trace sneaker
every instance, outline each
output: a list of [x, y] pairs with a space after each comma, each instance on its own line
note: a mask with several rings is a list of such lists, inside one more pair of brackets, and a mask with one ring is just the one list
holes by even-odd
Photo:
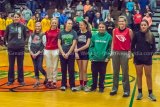
[[45, 79], [43, 83], [45, 85], [48, 81], [48, 79]]
[[56, 89], [57, 87], [55, 82], [52, 82], [51, 85], [51, 89]]
[[50, 89], [51, 87], [51, 81], [48, 81], [45, 85], [45, 87]]
[[86, 85], [84, 87], [84, 91], [87, 92], [89, 92], [90, 88]]
[[152, 94], [149, 94], [148, 97], [151, 101], [156, 101], [156, 97]]
[[71, 89], [73, 93], [74, 92], [78, 91], [76, 87], [72, 87]]
[[66, 89], [65, 85], [64, 87], [63, 85], [60, 89], [61, 91], [65, 91]]
[[104, 92], [104, 88], [99, 88], [99, 92], [102, 93]]
[[7, 84], [5, 85], [9, 86], [13, 84], [13, 82], [7, 82]]
[[117, 91], [116, 90], [112, 90], [110, 93], [111, 97], [112, 96], [117, 94]]
[[38, 81], [34, 84], [33, 88], [36, 88], [40, 86], [40, 82]]
[[142, 93], [138, 93], [137, 100], [141, 100], [143, 96], [143, 94]]
[[18, 83], [22, 86], [25, 86], [25, 83], [23, 82]]
[[124, 92], [123, 97], [129, 97], [130, 96], [129, 92]]
[[96, 88], [92, 88], [92, 86], [89, 91], [91, 92], [92, 91], [96, 91]]
[[77, 91], [78, 89], [79, 91], [84, 89], [85, 88], [81, 85], [77, 87]]

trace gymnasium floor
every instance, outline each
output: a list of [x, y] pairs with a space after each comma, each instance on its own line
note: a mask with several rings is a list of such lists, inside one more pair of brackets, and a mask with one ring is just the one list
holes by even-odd
[[[71, 92], [69, 88], [64, 92], [60, 91], [59, 89], [53, 90], [48, 90], [43, 87], [43, 85], [36, 89], [32, 88], [35, 81], [34, 76], [32, 64], [32, 62], [29, 54], [26, 54], [24, 63], [25, 77], [26, 86], [23, 87], [19, 86], [17, 82], [15, 82], [13, 86], [6, 86], [8, 65], [7, 53], [4, 49], [4, 51], [0, 51], [0, 107], [9, 107], [13, 106], [20, 107], [159, 107], [160, 105], [160, 56], [156, 55], [153, 59], [153, 91], [157, 98], [157, 102], [153, 102], [151, 101], [147, 98], [148, 94], [147, 88], [145, 80], [145, 76], [143, 76], [143, 84], [143, 98], [141, 101], [137, 101], [136, 98], [137, 94], [136, 77], [134, 65], [132, 60], [130, 60], [129, 65], [130, 82], [131, 88], [131, 93], [130, 97], [126, 98], [122, 98], [123, 92], [123, 91], [121, 83], [121, 78], [122, 76], [120, 74], [120, 84], [118, 94], [114, 96], [110, 96], [109, 93], [111, 91], [112, 81], [112, 69], [111, 62], [109, 63], [107, 67], [107, 71], [105, 83], [106, 88], [104, 93], [99, 93], [98, 90], [95, 92], [88, 92], [88, 93], [81, 91], [75, 92]], [[89, 63], [88, 70], [88, 85], [91, 85], [91, 74], [90, 65]], [[58, 76], [58, 89], [60, 86], [61, 74], [59, 71]], [[76, 85], [78, 85], [79, 84], [78, 79], [78, 72], [76, 75]], [[43, 82], [43, 76], [40, 77], [42, 78], [41, 82]], [[76, 67], [76, 71], [78, 71], [77, 66]], [[44, 62], [44, 67], [45, 65], [45, 60]], [[59, 70], [60, 72], [60, 67]]]

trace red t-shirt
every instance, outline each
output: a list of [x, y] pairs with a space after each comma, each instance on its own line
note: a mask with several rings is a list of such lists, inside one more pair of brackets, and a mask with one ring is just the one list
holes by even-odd
[[113, 38], [113, 50], [118, 51], [129, 51], [131, 47], [131, 39], [129, 31], [129, 28], [124, 29], [126, 30], [120, 31], [119, 28], [115, 28]]
[[142, 20], [142, 15], [140, 14], [136, 14], [133, 16], [134, 22], [134, 24], [140, 24]]
[[46, 39], [46, 45], [45, 49], [48, 50], [53, 50], [58, 49], [58, 36], [60, 32], [60, 30], [58, 29], [54, 29], [56, 30], [50, 30], [46, 32], [46, 37], [47, 41]]

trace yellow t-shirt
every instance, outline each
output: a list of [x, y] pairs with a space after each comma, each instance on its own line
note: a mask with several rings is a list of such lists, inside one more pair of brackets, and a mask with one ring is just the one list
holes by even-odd
[[5, 23], [5, 19], [0, 18], [0, 30], [5, 30], [6, 28]]
[[30, 19], [27, 24], [27, 28], [30, 30], [34, 31], [35, 29], [35, 24], [36, 20], [32, 19]]
[[51, 26], [50, 21], [51, 20], [45, 18], [41, 21], [42, 29], [43, 34], [44, 33], [49, 30]]
[[12, 23], [13, 23], [13, 20], [11, 18], [7, 18], [6, 21], [6, 27]]

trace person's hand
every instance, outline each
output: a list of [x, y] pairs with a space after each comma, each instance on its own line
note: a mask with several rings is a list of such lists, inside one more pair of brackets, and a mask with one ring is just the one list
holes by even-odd
[[74, 51], [75, 53], [79, 53], [77, 52], [80, 50], [76, 49]]
[[79, 59], [79, 57], [78, 53], [75, 53], [75, 59]]
[[62, 55], [65, 59], [65, 53], [62, 53]]
[[132, 54], [131, 51], [128, 51], [128, 59], [131, 59], [132, 58]]
[[64, 58], [67, 59], [68, 59], [69, 55], [69, 53], [66, 53]]
[[106, 57], [105, 62], [109, 62], [109, 59], [107, 58]]

